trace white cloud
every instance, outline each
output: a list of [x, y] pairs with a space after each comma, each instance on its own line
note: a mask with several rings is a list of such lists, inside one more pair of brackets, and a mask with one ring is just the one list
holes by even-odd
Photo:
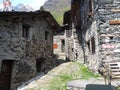
[[36, 10], [40, 9], [40, 7], [44, 4], [46, 0], [34, 0], [29, 3], [28, 4]]
[[18, 5], [20, 3], [22, 3], [26, 5], [30, 5], [32, 7], [36, 10], [40, 9], [40, 8], [44, 3], [44, 2], [48, 0], [11, 0], [13, 6]]
[[3, 9], [3, 4], [0, 4], [0, 9]]

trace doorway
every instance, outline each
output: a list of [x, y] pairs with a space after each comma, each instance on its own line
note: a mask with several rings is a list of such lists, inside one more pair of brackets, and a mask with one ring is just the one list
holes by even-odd
[[42, 71], [42, 69], [41, 68], [43, 63], [46, 59], [43, 57], [39, 58], [37, 58], [36, 61], [36, 69], [38, 73]]
[[10, 86], [11, 76], [12, 62], [13, 61], [7, 60], [3, 60], [2, 63], [0, 74], [0, 90], [10, 90]]

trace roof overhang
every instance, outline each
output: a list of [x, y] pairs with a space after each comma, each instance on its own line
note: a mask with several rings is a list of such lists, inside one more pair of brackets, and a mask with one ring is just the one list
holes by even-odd
[[28, 16], [32, 17], [30, 16], [35, 17], [41, 17], [45, 19], [55, 32], [59, 32], [60, 28], [60, 26], [51, 14], [50, 12], [46, 11], [41, 11], [27, 12], [18, 12], [14, 11], [12, 12], [0, 12], [0, 20], [1, 20], [5, 19], [3, 20], [14, 18], [19, 18], [30, 17]]

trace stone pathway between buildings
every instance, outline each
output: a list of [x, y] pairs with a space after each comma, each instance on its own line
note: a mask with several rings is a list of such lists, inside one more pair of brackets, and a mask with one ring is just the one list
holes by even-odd
[[[38, 87], [42, 87], [45, 83], [47, 86], [47, 82], [48, 82], [60, 73], [64, 71], [62, 70], [65, 70], [68, 65], [70, 65], [71, 62], [67, 62], [69, 63], [64, 63], [56, 67], [50, 71], [46, 74], [42, 73], [39, 74], [41, 75], [39, 75], [35, 78], [31, 80], [30, 80], [19, 87], [18, 88], [17, 90], [47, 90], [45, 89], [41, 89], [43, 88], [39, 89], [36, 89], [37, 86]], [[100, 85], [104, 85], [104, 81], [103, 78], [99, 77], [101, 78], [99, 78], [95, 79], [97, 78], [92, 78], [89, 80], [74, 80], [70, 82], [67, 83], [68, 88], [66, 89], [71, 90], [85, 90], [86, 85], [90, 84], [95, 85], [93, 84]], [[116, 87], [120, 86], [120, 81], [112, 81], [112, 85]], [[65, 71], [68, 72], [70, 72], [70, 70]], [[104, 89], [99, 89], [102, 90], [106, 90]], [[32, 88], [36, 88], [34, 89], [30, 89]], [[82, 89], [77, 89], [80, 88]], [[113, 90], [115, 89], [110, 89]], [[98, 88], [97, 90], [99, 90]], [[75, 70], [75, 67], [74, 68]]]

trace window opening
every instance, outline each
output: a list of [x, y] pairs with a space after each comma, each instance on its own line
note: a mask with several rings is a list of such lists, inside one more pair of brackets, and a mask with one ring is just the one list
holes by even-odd
[[89, 3], [89, 13], [93, 12], [92, 11], [92, 0], [90, 0]]
[[42, 57], [41, 58], [37, 58], [36, 61], [36, 69], [38, 73], [42, 71], [41, 68], [41, 67], [43, 63], [46, 59]]
[[113, 37], [110, 37], [110, 40], [113, 40]]
[[95, 53], [95, 41], [94, 37], [91, 38], [91, 42], [92, 46], [91, 44], [92, 52], [93, 53]]
[[62, 53], [66, 52], [65, 51], [65, 40], [61, 40], [61, 43]]
[[90, 41], [87, 42], [88, 49], [90, 52]]
[[49, 40], [48, 39], [49, 32], [47, 31], [45, 31], [45, 40]]
[[26, 24], [23, 24], [22, 27], [22, 36], [25, 38], [29, 38], [30, 34], [29, 36], [30, 33], [30, 29], [29, 31], [30, 27], [30, 26]]

